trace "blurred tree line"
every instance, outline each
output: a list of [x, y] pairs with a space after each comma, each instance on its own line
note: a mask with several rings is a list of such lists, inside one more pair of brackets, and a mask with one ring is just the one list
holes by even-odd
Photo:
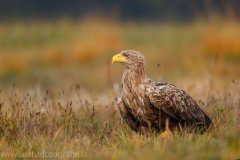
[[192, 20], [196, 17], [207, 17], [211, 13], [217, 14], [220, 16], [234, 16], [234, 18], [239, 19], [240, 13], [240, 0], [120, 0], [59, 0], [0, 0], [0, 20], [23, 20], [40, 19], [47, 20], [60, 19], [64, 17], [75, 19], [78, 19], [90, 15], [94, 16], [99, 15], [108, 16], [116, 18], [120, 20], [163, 20], [186, 21]]

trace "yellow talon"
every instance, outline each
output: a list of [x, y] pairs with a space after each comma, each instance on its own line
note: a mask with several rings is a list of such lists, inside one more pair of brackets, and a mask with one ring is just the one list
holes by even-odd
[[172, 138], [172, 134], [173, 135], [171, 131], [169, 130], [168, 130], [164, 131], [164, 132], [160, 134], [160, 138]]
[[172, 138], [172, 134], [173, 135], [170, 129], [169, 128], [169, 122], [167, 118], [166, 121], [165, 131], [160, 134], [160, 138]]

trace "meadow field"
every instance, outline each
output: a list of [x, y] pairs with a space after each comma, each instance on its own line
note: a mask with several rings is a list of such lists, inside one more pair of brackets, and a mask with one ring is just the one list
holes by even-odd
[[[87, 18], [77, 21], [65, 20], [52, 22], [48, 21], [44, 22], [37, 21], [23, 22], [5, 22], [0, 24], [0, 140], [0, 157], [6, 159], [18, 157], [24, 158], [28, 157], [47, 158], [54, 157], [59, 159], [79, 157], [83, 159], [188, 159], [240, 159], [240, 34], [240, 24], [237, 20], [219, 19], [203, 20], [199, 19], [188, 23], [121, 22], [112, 19], [98, 18]], [[172, 139], [161, 139], [156, 133], [148, 137], [137, 134], [130, 130], [119, 114], [116, 99], [121, 95], [121, 78], [123, 70], [122, 66], [118, 64], [111, 65], [112, 56], [126, 49], [138, 50], [145, 56], [147, 63], [147, 74], [152, 80], [172, 83], [187, 91], [199, 105], [211, 118], [214, 125], [201, 135], [184, 133], [175, 134]]]

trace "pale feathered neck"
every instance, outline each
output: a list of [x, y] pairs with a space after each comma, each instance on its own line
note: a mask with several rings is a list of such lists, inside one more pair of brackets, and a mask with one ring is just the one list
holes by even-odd
[[129, 83], [144, 83], [148, 78], [146, 74], [146, 70], [144, 65], [137, 65], [139, 66], [135, 65], [137, 66], [131, 66], [131, 68], [124, 67], [124, 71], [122, 79], [124, 81], [129, 81]]

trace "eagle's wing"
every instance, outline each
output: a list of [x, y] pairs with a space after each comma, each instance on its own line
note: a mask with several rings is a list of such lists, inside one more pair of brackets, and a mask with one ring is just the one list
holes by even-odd
[[[166, 83], [162, 83], [152, 82], [151, 85], [153, 85], [152, 90], [147, 94], [149, 94], [149, 98], [152, 105], [160, 109], [171, 116], [177, 119], [182, 120], [194, 119], [198, 121], [202, 122], [205, 124], [206, 115], [191, 97], [183, 90], [173, 85]], [[207, 118], [210, 120], [208, 117]]]

